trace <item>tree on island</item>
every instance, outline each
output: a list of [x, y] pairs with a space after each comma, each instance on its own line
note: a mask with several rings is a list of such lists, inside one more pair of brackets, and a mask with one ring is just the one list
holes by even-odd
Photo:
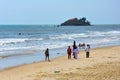
[[77, 18], [73, 18], [68, 20], [61, 24], [61, 26], [90, 26], [91, 25], [89, 21], [85, 19], [87, 18], [85, 17], [79, 19]]

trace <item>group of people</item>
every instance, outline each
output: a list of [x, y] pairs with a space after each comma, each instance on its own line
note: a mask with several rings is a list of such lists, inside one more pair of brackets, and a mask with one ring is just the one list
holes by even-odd
[[[71, 58], [72, 51], [73, 53], [73, 58], [76, 59], [78, 58], [78, 55], [79, 51], [75, 41], [73, 42], [73, 52], [72, 50], [70, 46], [69, 45], [67, 50], [68, 58], [68, 59], [72, 59]], [[85, 49], [86, 54], [86, 58], [89, 58], [90, 50], [90, 45], [88, 43], [86, 47], [84, 42], [83, 44], [79, 44], [79, 48], [83, 47], [83, 49]]]
[[[73, 42], [73, 49], [72, 50], [70, 46], [68, 46], [68, 48], [67, 48], [68, 59], [71, 59], [71, 56], [73, 52], [73, 58], [76, 59], [78, 58], [78, 53], [79, 53], [79, 51], [75, 41]], [[85, 45], [85, 43], [82, 44], [79, 44], [79, 48], [83, 47], [83, 49], [85, 49], [85, 52], [86, 52], [86, 58], [89, 58], [89, 54], [90, 54], [90, 45], [89, 44]], [[49, 59], [49, 49], [47, 48], [45, 52], [45, 61], [47, 61], [47, 60], [50, 61], [50, 59]], [[73, 50], [73, 51], [72, 51]]]

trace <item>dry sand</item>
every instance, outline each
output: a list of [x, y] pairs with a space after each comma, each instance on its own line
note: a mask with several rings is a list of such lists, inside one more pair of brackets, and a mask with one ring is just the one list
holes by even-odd
[[54, 59], [49, 62], [42, 62], [25, 65], [11, 68], [0, 71], [0, 80], [120, 80], [120, 46], [111, 46], [113, 47], [108, 47], [98, 48], [92, 49], [90, 53], [90, 58], [86, 58], [85, 56], [85, 52], [84, 51], [80, 51], [79, 54], [78, 59], [76, 60], [72, 58], [73, 59], [69, 60], [67, 59], [67, 55], [65, 56]]

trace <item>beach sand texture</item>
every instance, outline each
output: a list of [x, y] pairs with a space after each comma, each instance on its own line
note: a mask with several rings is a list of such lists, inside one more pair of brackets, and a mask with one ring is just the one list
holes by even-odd
[[0, 71], [0, 80], [120, 80], [120, 46], [112, 46], [110, 47], [106, 47], [91, 49], [90, 56], [90, 58], [86, 58], [85, 51], [80, 51], [77, 60], [73, 59], [73, 58], [70, 60], [67, 59], [67, 55], [62, 57], [56, 58], [50, 61], [51, 62], [43, 61], [38, 63], [34, 63], [20, 66], [10, 68]]

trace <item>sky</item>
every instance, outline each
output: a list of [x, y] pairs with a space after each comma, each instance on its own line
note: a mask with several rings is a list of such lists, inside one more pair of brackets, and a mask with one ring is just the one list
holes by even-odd
[[38, 24], [36, 25], [43, 24], [58, 24], [58, 25], [71, 18], [77, 17], [78, 19], [84, 17], [86, 17], [87, 20], [91, 22], [91, 24], [120, 24], [120, 0], [0, 0], [0, 24], [33, 24], [31, 25]]

